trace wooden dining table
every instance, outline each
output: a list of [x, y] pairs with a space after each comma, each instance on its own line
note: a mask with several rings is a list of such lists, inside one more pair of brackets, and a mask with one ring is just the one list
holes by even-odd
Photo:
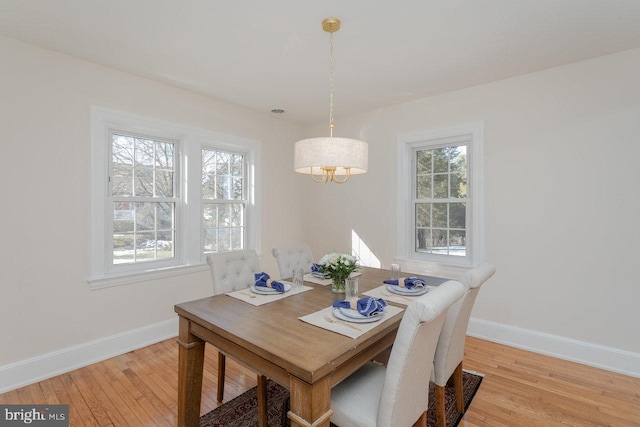
[[[290, 410], [287, 414], [292, 426], [328, 426], [332, 412], [330, 406], [331, 388], [382, 352], [392, 346], [403, 314], [383, 319], [372, 329], [356, 339], [304, 322], [300, 318], [332, 305], [334, 300], [344, 298], [344, 294], [332, 293], [331, 287], [305, 282], [312, 290], [298, 293], [260, 306], [256, 306], [224, 294], [204, 298], [175, 305], [175, 310], [179, 317], [179, 359], [178, 426], [199, 426], [205, 342], [209, 342], [220, 351], [258, 374], [263, 375], [290, 390]], [[389, 270], [362, 267], [359, 279], [359, 294], [378, 287], [389, 277]]]

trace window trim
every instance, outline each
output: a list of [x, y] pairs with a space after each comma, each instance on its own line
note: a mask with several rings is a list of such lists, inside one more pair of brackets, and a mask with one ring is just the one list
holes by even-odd
[[[397, 142], [397, 193], [401, 199], [397, 202], [397, 246], [396, 251], [398, 260], [414, 263], [433, 263], [444, 266], [459, 266], [470, 267], [482, 261], [484, 257], [483, 157], [484, 122], [477, 122], [448, 128], [434, 129], [408, 134], [399, 135]], [[469, 138], [468, 161], [468, 168], [469, 186], [468, 191], [471, 208], [468, 212], [471, 217], [467, 224], [467, 255], [463, 257], [459, 256], [422, 253], [415, 251], [415, 239], [414, 218], [412, 218], [413, 182], [412, 156], [416, 147], [436, 147], [448, 139], [452, 142], [463, 137]]]
[[[246, 152], [248, 187], [247, 248], [254, 249], [260, 254], [261, 240], [260, 204], [261, 184], [261, 142], [226, 134], [178, 125], [166, 121], [100, 107], [91, 106], [91, 198], [90, 265], [88, 283], [92, 289], [96, 289], [204, 270], [208, 268], [202, 248], [202, 225], [201, 185], [187, 185], [201, 182], [201, 151], [204, 146]], [[155, 262], [111, 266], [110, 262], [106, 220], [112, 216], [108, 206], [109, 144], [110, 133], [114, 130], [133, 133], [177, 141], [178, 152], [175, 160], [178, 164], [177, 172], [181, 175], [176, 185], [180, 200], [176, 209], [176, 223], [175, 262], [159, 265]], [[199, 238], [187, 238], [183, 236], [199, 236]]]

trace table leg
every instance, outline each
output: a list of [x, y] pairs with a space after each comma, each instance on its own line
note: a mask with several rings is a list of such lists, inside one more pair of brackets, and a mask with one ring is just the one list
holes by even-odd
[[290, 377], [290, 403], [291, 409], [288, 414], [292, 427], [329, 427], [330, 423], [330, 419], [333, 412], [330, 408], [331, 388], [331, 378], [327, 377], [314, 384], [308, 384], [295, 377]]
[[258, 375], [257, 381], [258, 381], [257, 389], [258, 399], [258, 427], [268, 427], [267, 402], [267, 377], [263, 375]]
[[179, 335], [178, 339], [179, 349], [178, 410], [178, 427], [199, 427], [200, 410], [202, 387], [204, 355], [204, 341], [192, 334], [189, 329], [190, 323], [188, 319], [181, 317], [179, 319]]

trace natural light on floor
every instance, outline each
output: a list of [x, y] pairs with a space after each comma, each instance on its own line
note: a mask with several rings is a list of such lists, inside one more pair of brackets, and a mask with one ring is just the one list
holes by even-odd
[[380, 268], [381, 266], [380, 260], [379, 260], [366, 244], [354, 230], [352, 230], [352, 255], [356, 256], [359, 260], [360, 265], [369, 267]]

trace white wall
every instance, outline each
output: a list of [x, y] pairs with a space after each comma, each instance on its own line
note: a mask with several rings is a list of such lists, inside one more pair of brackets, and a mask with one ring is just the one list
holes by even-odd
[[0, 245], [0, 369], [9, 364], [175, 318], [174, 304], [209, 295], [212, 291], [208, 271], [92, 291], [88, 286], [90, 240], [90, 106], [94, 105], [141, 115], [174, 123], [262, 141], [262, 266], [267, 271], [278, 271], [270, 250], [277, 243], [299, 241], [302, 229], [298, 213], [290, 209], [277, 209], [290, 201], [287, 196], [294, 190], [292, 163], [293, 144], [300, 136], [300, 129], [279, 119], [162, 84], [0, 37], [0, 136], [2, 199], [0, 218], [2, 241]]
[[361, 137], [370, 143], [370, 171], [342, 185], [313, 184], [308, 176], [292, 173], [293, 143], [301, 136], [326, 135], [326, 122], [304, 130], [273, 117], [97, 65], [0, 37], [0, 182], [4, 183], [0, 223], [3, 227], [0, 249], [0, 391], [12, 372], [17, 385], [36, 363], [46, 371], [47, 361], [66, 358], [55, 352], [136, 330], [128, 339], [144, 335], [144, 328], [174, 320], [173, 304], [211, 294], [208, 271], [93, 291], [87, 286], [90, 224], [90, 105], [94, 105], [262, 141], [263, 176], [262, 221], [262, 267], [267, 271], [278, 271], [269, 250], [275, 245], [303, 240], [311, 242], [316, 259], [331, 250], [349, 251], [353, 229], [387, 266], [396, 255], [396, 145], [399, 134], [485, 121], [486, 259], [496, 264], [499, 271], [480, 295], [473, 316], [478, 321], [538, 333], [626, 352], [636, 358], [640, 351], [636, 325], [640, 322], [635, 306], [640, 297], [634, 266], [640, 234], [635, 223], [640, 202], [633, 191], [640, 176], [636, 163], [640, 149], [640, 49], [485, 85], [336, 121], [336, 135]]
[[[369, 173], [354, 177], [344, 186], [303, 184], [307, 220], [320, 226], [306, 229], [306, 240], [314, 243], [314, 252], [319, 255], [334, 249], [349, 250], [351, 229], [355, 230], [387, 267], [396, 254], [396, 147], [398, 135], [485, 121], [484, 165], [485, 177], [486, 259], [497, 265], [497, 274], [480, 294], [472, 316], [478, 320], [539, 336], [546, 334], [564, 340], [577, 340], [586, 352], [600, 347], [631, 357], [636, 373], [640, 375], [640, 340], [638, 335], [640, 290], [637, 268], [640, 234], [637, 222], [640, 203], [636, 190], [640, 179], [640, 50], [633, 50], [375, 111], [336, 121], [336, 136], [360, 137], [369, 142], [370, 160]], [[320, 123], [310, 134], [323, 134], [325, 125]]]

